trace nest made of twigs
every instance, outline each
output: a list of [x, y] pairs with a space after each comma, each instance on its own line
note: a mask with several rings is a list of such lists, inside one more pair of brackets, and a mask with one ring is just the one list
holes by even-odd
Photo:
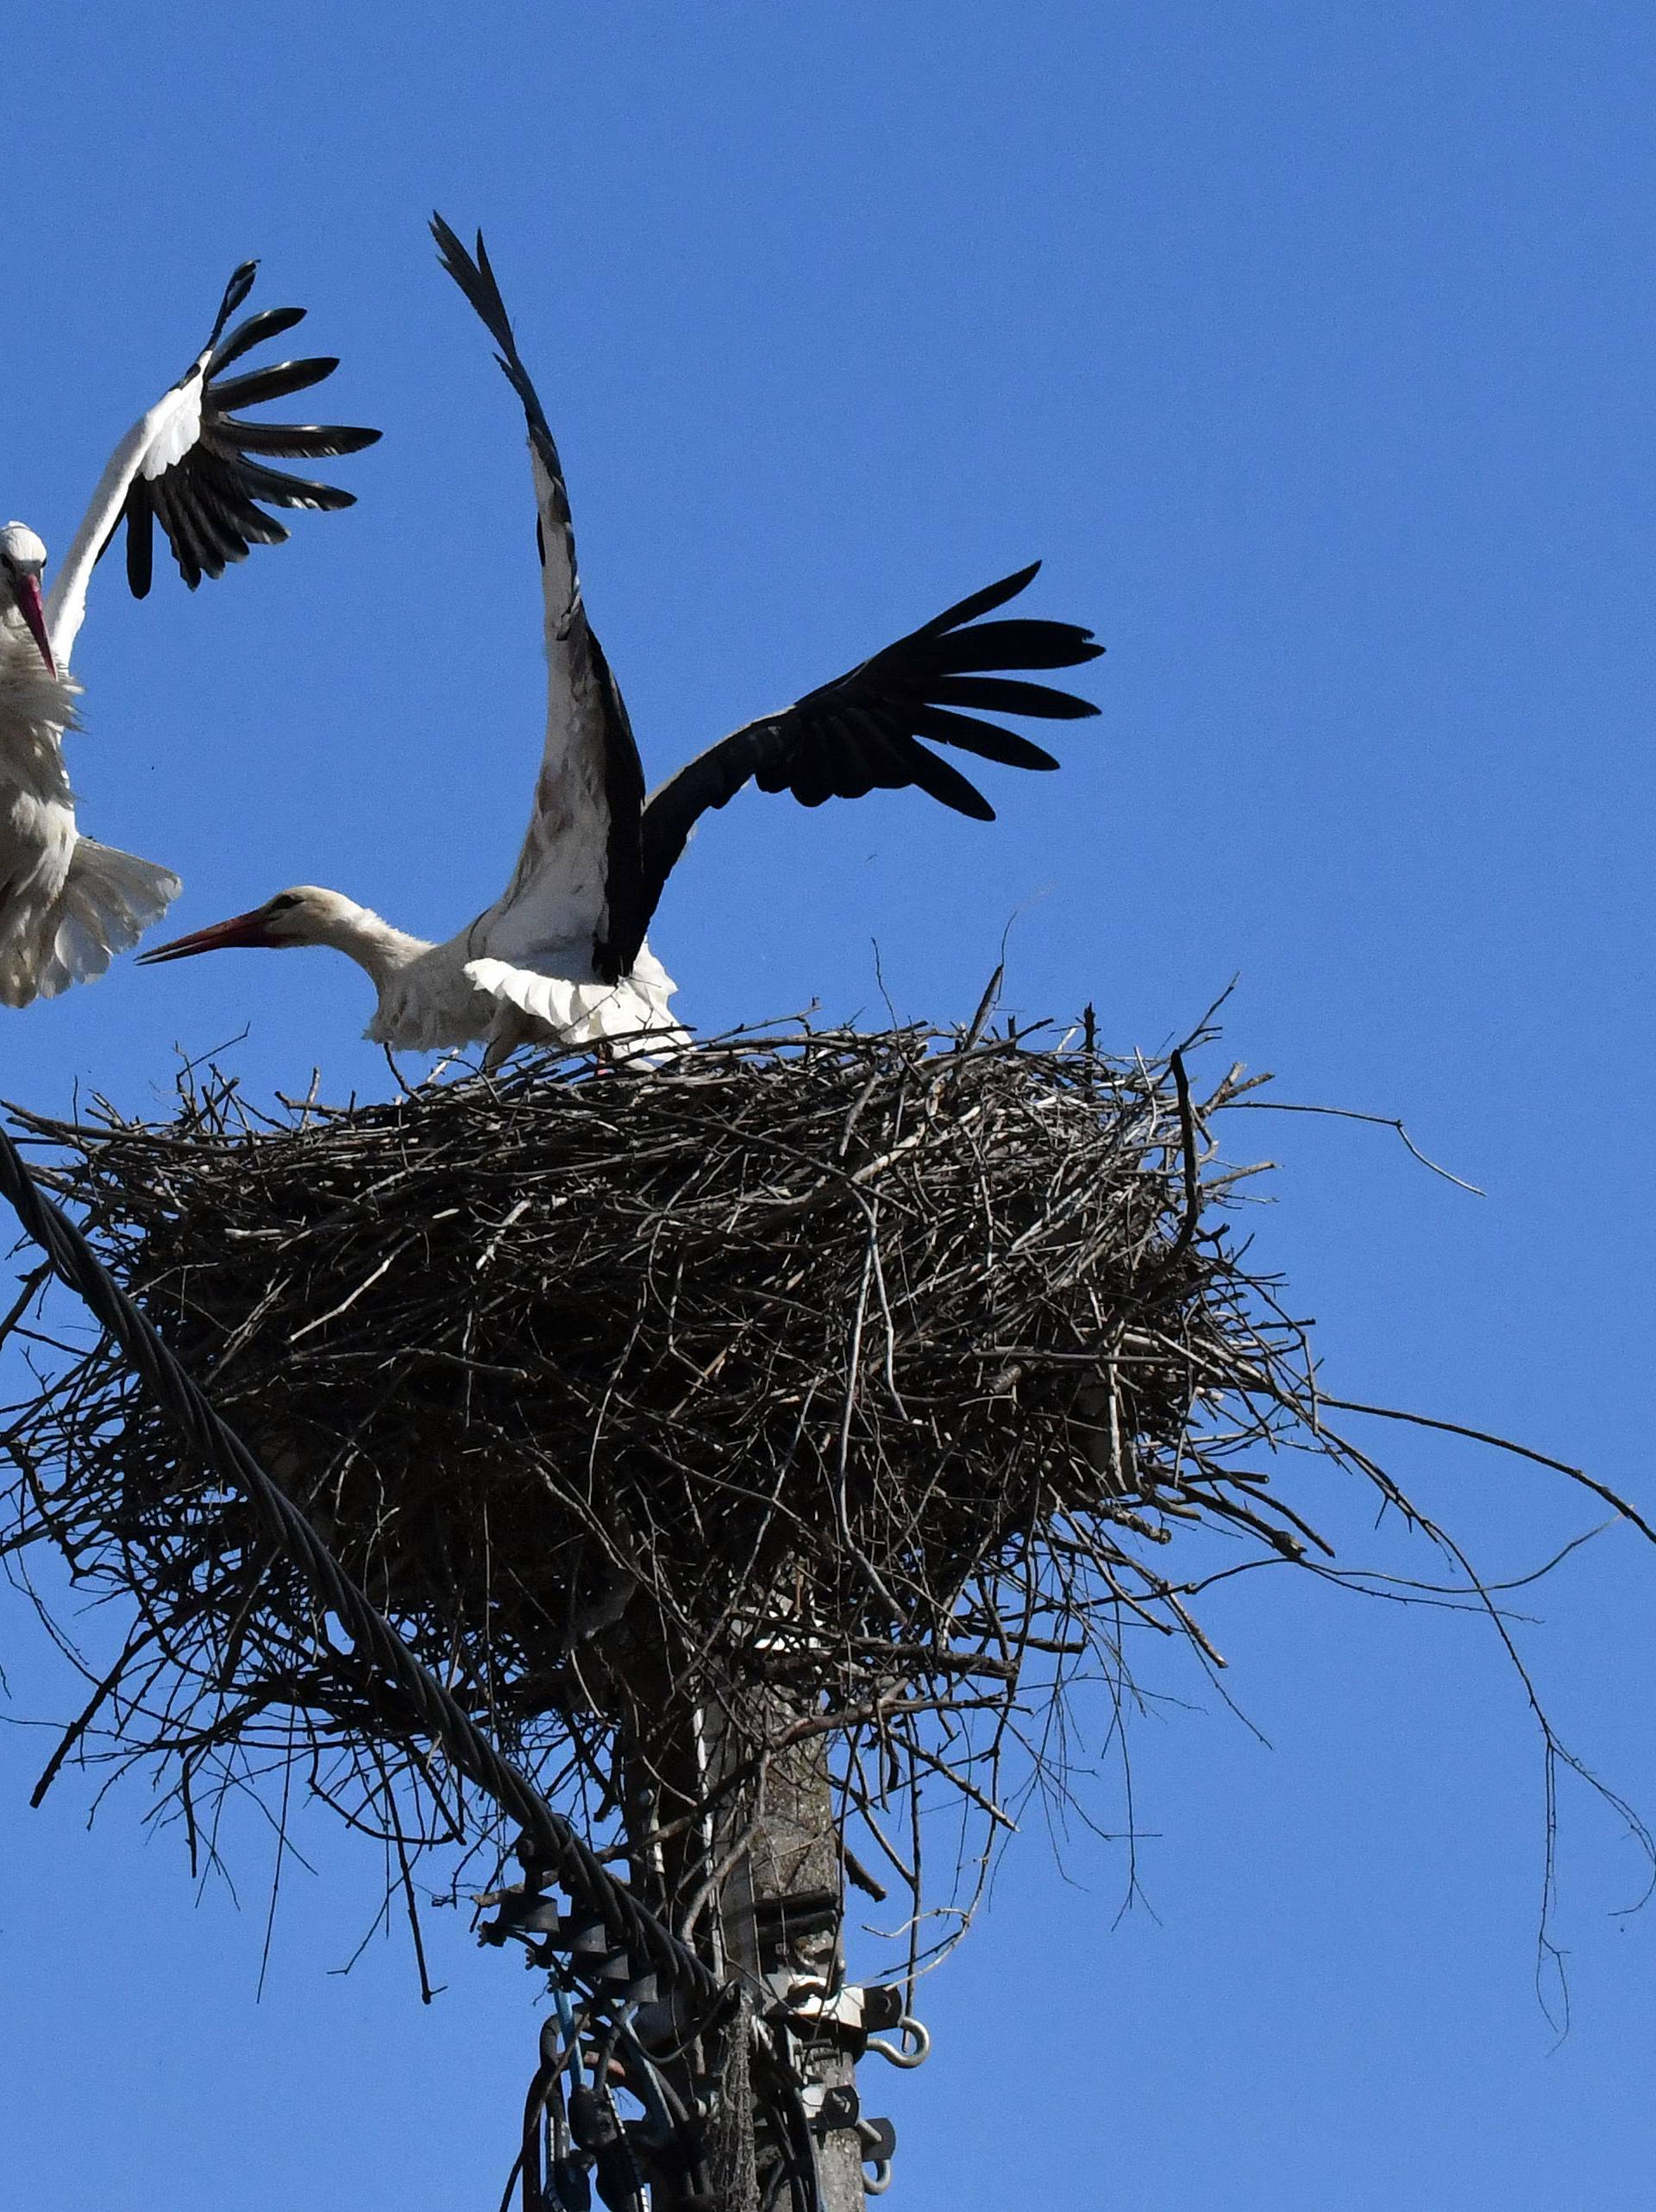
[[[1299, 1557], [1310, 1532], [1270, 1485], [1270, 1450], [1288, 1432], [1319, 1451], [1302, 1337], [1237, 1255], [1224, 1205], [1239, 1173], [1212, 1157], [1206, 1125], [1245, 1086], [1237, 1073], [1193, 1104], [1181, 1062], [1113, 1061], [1085, 1045], [907, 1029], [732, 1037], [652, 1068], [599, 1068], [575, 1057], [430, 1085], [381, 1106], [254, 1112], [224, 1078], [185, 1078], [172, 1120], [25, 1121], [118, 1277], [354, 1576], [442, 1678], [554, 1787], [596, 1783], [613, 1808], [618, 1742], [635, 1761], [714, 1706], [742, 1744], [775, 1726], [836, 1738], [841, 1784], [860, 1802], [930, 1774], [988, 1808], [997, 1761], [1038, 1677], [1044, 1695], [1083, 1653], [1118, 1655], [1121, 1621], [1141, 1619], [1201, 1642], [1164, 1563], [1170, 1536], [1196, 1523], [1226, 1529], [1265, 1556]], [[432, 1803], [394, 1816], [399, 1843], [455, 1823], [419, 1752], [376, 1738], [373, 1697], [288, 1563], [271, 1557], [242, 1499], [181, 1456], [175, 1434], [105, 1342], [78, 1350], [12, 1418], [14, 1528], [54, 1539], [81, 1579], [135, 1596], [139, 1623], [107, 1726], [126, 1754], [160, 1754], [197, 1792], [205, 1770], [304, 1745], [314, 1787], [362, 1808], [396, 1777]], [[856, 1745], [877, 1739], [879, 1778], [864, 1787]]]

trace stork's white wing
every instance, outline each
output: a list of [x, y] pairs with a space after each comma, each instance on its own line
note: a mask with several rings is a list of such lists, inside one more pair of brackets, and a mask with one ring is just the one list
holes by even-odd
[[306, 310], [292, 307], [257, 312], [225, 335], [226, 324], [252, 289], [257, 264], [248, 261], [232, 275], [206, 346], [185, 373], [132, 428], [113, 454], [47, 598], [47, 626], [59, 666], [66, 666], [84, 617], [90, 576], [124, 518], [127, 524], [127, 572], [131, 590], [141, 599], [151, 588], [154, 524], [159, 521], [189, 588], [245, 557], [254, 543], [279, 543], [289, 533], [267, 508], [339, 509], [354, 504], [354, 494], [266, 467], [254, 455], [314, 459], [353, 453], [377, 441], [379, 430], [340, 425], [286, 424], [240, 419], [234, 410], [282, 398], [323, 381], [338, 365], [332, 357], [293, 360], [228, 377], [224, 373], [257, 345], [294, 327]]
[[579, 578], [569, 502], [559, 455], [543, 409], [523, 362], [480, 232], [472, 254], [439, 215], [431, 226], [442, 260], [495, 341], [499, 364], [524, 408], [536, 509], [536, 542], [542, 570], [549, 687], [546, 739], [528, 831], [510, 883], [489, 919], [489, 949], [521, 959], [540, 948], [592, 939], [598, 974], [611, 982], [629, 968], [643, 927], [640, 824], [643, 798], [643, 771], [624, 703], [586, 617]]

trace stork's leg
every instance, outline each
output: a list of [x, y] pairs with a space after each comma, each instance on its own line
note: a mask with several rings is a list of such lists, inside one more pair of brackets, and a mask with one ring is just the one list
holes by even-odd
[[499, 1001], [490, 1031], [483, 1061], [485, 1072], [493, 1072], [518, 1048], [533, 1043], [551, 1043], [559, 1041], [548, 1026], [507, 1000]]

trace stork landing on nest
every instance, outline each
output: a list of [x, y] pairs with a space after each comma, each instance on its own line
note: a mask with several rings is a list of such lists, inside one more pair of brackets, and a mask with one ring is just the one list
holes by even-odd
[[690, 761], [646, 800], [643, 768], [622, 697], [585, 611], [562, 466], [543, 407], [526, 370], [480, 235], [473, 256], [440, 217], [432, 223], [443, 263], [485, 323], [526, 416], [543, 580], [549, 697], [543, 755], [524, 845], [502, 897], [444, 943], [410, 936], [337, 892], [304, 885], [145, 956], [154, 963], [232, 947], [334, 946], [367, 971], [379, 997], [367, 1038], [395, 1049], [441, 1050], [483, 1042], [492, 1065], [524, 1042], [583, 1043], [676, 1031], [667, 1009], [674, 986], [646, 944], [645, 931], [696, 821], [753, 780], [767, 793], [791, 792], [805, 805], [913, 786], [958, 812], [987, 822], [994, 811], [969, 781], [923, 742], [925, 738], [1007, 766], [1052, 770], [1054, 756], [982, 713], [1062, 720], [1095, 716], [1092, 702], [1006, 671], [1078, 667], [1103, 651], [1084, 628], [1046, 619], [982, 620], [1032, 582], [1038, 562], [982, 589], [794, 704], [742, 727]]

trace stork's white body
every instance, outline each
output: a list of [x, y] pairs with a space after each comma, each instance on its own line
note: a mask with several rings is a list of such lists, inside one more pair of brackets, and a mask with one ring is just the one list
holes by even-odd
[[590, 931], [584, 939], [531, 939], [524, 912], [496, 906], [449, 940], [436, 943], [400, 931], [371, 911], [336, 893], [319, 894], [307, 916], [305, 942], [328, 944], [345, 953], [369, 974], [379, 1001], [365, 1037], [395, 1050], [443, 1051], [483, 1043], [492, 1063], [522, 1043], [561, 1042], [581, 1044], [677, 1032], [666, 1010], [674, 983], [646, 948], [629, 977], [607, 983], [593, 972]]
[[74, 807], [61, 750], [61, 733], [73, 717], [73, 695], [66, 680], [50, 676], [21, 619], [9, 611], [0, 627], [0, 870], [7, 887], [0, 910], [0, 999], [11, 1006], [23, 1005], [38, 993], [56, 935], [55, 911], [64, 889], [77, 842]]
[[[103, 974], [115, 953], [129, 948], [166, 910], [181, 887], [172, 871], [79, 835], [62, 744], [64, 733], [76, 725], [78, 686], [67, 677], [67, 663], [85, 611], [85, 574], [65, 565], [72, 597], [58, 614], [53, 648], [58, 673], [49, 671], [15, 606], [0, 619], [0, 1004], [18, 1008]], [[97, 499], [80, 536], [103, 510]], [[50, 599], [46, 611], [50, 631], [55, 610]], [[124, 486], [113, 510], [118, 517]]]

